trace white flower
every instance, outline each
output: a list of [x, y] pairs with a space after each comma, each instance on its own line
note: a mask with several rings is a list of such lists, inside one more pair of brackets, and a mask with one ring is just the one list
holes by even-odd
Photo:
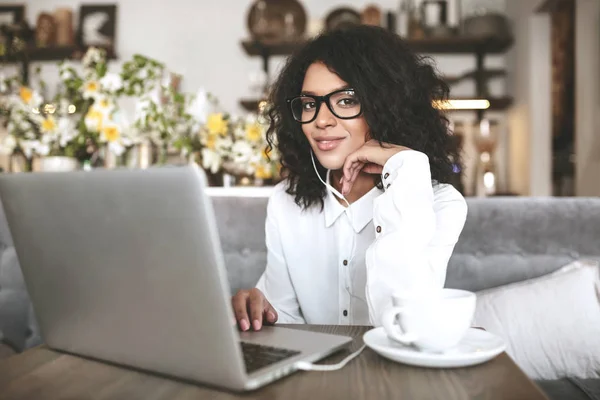
[[42, 135], [41, 139], [41, 143], [45, 144], [49, 144], [53, 142], [55, 139], [55, 135], [50, 133], [48, 134]]
[[67, 99], [63, 98], [61, 98], [59, 103], [58, 112], [61, 114], [65, 114], [69, 113], [69, 106], [72, 104]]
[[1, 144], [0, 145], [0, 153], [4, 154], [5, 155], [11, 155], [14, 151], [17, 145], [17, 141], [15, 137], [12, 135], [7, 135], [3, 140]]
[[94, 109], [100, 112], [105, 116], [107, 116], [111, 114], [115, 107], [114, 103], [109, 97], [102, 95], [98, 95], [95, 100], [93, 106]]
[[42, 105], [43, 101], [43, 99], [41, 95], [36, 91], [33, 91], [32, 99], [31, 100], [29, 104], [30, 106], [34, 108], [38, 108]]
[[47, 144], [38, 142], [35, 148], [36, 153], [37, 153], [42, 156], [47, 156], [50, 152], [50, 146]]
[[71, 119], [67, 117], [60, 117], [58, 120], [58, 127], [60, 132], [62, 133], [75, 130], [75, 122]]
[[[25, 113], [21, 110], [16, 111], [14, 114], [13, 123], [14, 121], [15, 125], [21, 126], [25, 121], [25, 123], [29, 123], [29, 122], [26, 118], [26, 117]], [[34, 117], [35, 117], [35, 115], [31, 115]]]
[[92, 107], [85, 116], [84, 120], [87, 130], [94, 132], [99, 132], [102, 128], [105, 122], [105, 114], [98, 110]]
[[217, 172], [220, 168], [222, 160], [220, 154], [207, 148], [203, 148], [201, 152], [202, 156], [202, 164], [203, 168], [210, 170], [213, 174]]
[[144, 80], [148, 78], [149, 74], [147, 69], [145, 68], [143, 68], [138, 71], [137, 76], [139, 79]]
[[210, 105], [207, 92], [203, 89], [199, 89], [193, 101], [189, 105], [186, 111], [192, 116], [194, 120], [198, 123], [202, 125], [206, 124], [207, 118], [210, 111]]
[[123, 145], [118, 141], [113, 141], [115, 142], [110, 142], [108, 145], [108, 149], [117, 156], [121, 156], [124, 153], [125, 149]]
[[40, 123], [40, 128], [41, 132], [46, 134], [50, 133], [54, 133], [58, 127], [55, 120], [52, 116], [46, 116], [48, 117], [42, 119]]
[[162, 104], [160, 92], [160, 88], [155, 88], [147, 94], [149, 94], [149, 100], [155, 104], [158, 105]]
[[65, 61], [60, 65], [59, 72], [61, 80], [66, 81], [71, 80], [75, 77], [74, 70], [74, 65], [69, 62]]
[[100, 83], [94, 80], [89, 80], [84, 83], [82, 87], [83, 95], [84, 98], [87, 99], [92, 98], [96, 98], [100, 93]]
[[244, 126], [242, 125], [237, 125], [234, 130], [234, 136], [236, 140], [244, 140], [246, 136], [246, 131]]
[[33, 154], [33, 151], [37, 149], [39, 142], [34, 140], [24, 140], [20, 141], [20, 146], [26, 158], [31, 158]]
[[232, 145], [233, 161], [236, 163], [246, 163], [250, 162], [254, 151], [252, 147], [248, 142], [244, 141], [237, 141]]
[[129, 147], [133, 145], [133, 140], [126, 136], [123, 136], [121, 140], [122, 145], [126, 147]]
[[123, 81], [120, 75], [113, 73], [107, 73], [100, 81], [102, 88], [111, 93], [115, 92], [119, 90], [123, 87]]
[[78, 132], [75, 127], [75, 122], [67, 117], [61, 117], [58, 121], [59, 146], [64, 147], [76, 137]]
[[76, 137], [68, 134], [61, 134], [59, 140], [59, 144], [61, 147], [65, 147]]
[[60, 78], [64, 81], [70, 80], [73, 79], [74, 76], [71, 70], [69, 69], [63, 69], [60, 73]]
[[247, 115], [245, 119], [245, 124], [252, 124], [258, 122], [258, 118], [256, 114], [252, 113], [251, 113]]
[[143, 92], [143, 87], [141, 83], [140, 82], [136, 82], [132, 84], [130, 88], [136, 96], [137, 95], [141, 95]]
[[229, 151], [231, 148], [233, 144], [232, 140], [228, 137], [223, 137], [225, 138], [218, 137], [216, 141], [216, 146], [214, 147], [222, 153]]
[[149, 99], [147, 98], [142, 98], [137, 101], [135, 107], [135, 115], [134, 117], [136, 121], [145, 120], [150, 110], [150, 106], [151, 104]]
[[100, 139], [101, 142], [110, 142], [108, 143], [116, 142], [120, 142], [122, 137], [122, 128], [117, 124], [113, 123], [109, 123], [102, 126], [101, 130]]
[[101, 51], [97, 48], [93, 47], [90, 47], [82, 59], [83, 67], [88, 68], [92, 66], [92, 64], [102, 61], [103, 59]]

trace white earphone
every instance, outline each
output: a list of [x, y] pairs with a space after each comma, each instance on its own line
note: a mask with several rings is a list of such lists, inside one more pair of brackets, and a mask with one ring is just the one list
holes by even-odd
[[[344, 196], [343, 194], [342, 194], [331, 185], [322, 179], [317, 169], [312, 150], [311, 151], [311, 158], [314, 169], [316, 174], [319, 179], [326, 187], [328, 189], [341, 200], [342, 200], [346, 203], [351, 223], [353, 222], [353, 218], [352, 211], [350, 204]], [[352, 241], [351, 254], [350, 258], [348, 262], [350, 263], [354, 257], [355, 249], [355, 233], [352, 236]], [[327, 179], [329, 176], [331, 170], [327, 170]]]
[[[356, 351], [337, 364], [329, 365], [318, 365], [308, 362], [297, 362], [295, 366], [300, 370], [309, 371], [334, 371], [342, 368], [350, 361], [359, 355], [364, 349], [366, 345], [363, 345]], [[312, 150], [311, 151], [311, 157], [314, 169], [320, 181], [335, 195], [347, 204], [347, 209], [350, 215], [350, 219], [352, 222], [352, 211], [349, 203], [342, 194], [329, 184], [322, 179], [317, 169]], [[352, 246], [350, 262], [354, 256], [355, 248], [355, 235], [353, 231], [352, 240]], [[349, 289], [349, 284], [347, 284], [346, 289], [351, 296], [363, 300], [353, 295]], [[328, 169], [327, 174], [327, 178], [330, 172]], [[349, 279], [348, 274], [346, 274], [348, 280]]]
[[[349, 216], [352, 225], [353, 219], [352, 209], [350, 206], [350, 204], [344, 196], [331, 185], [323, 180], [320, 175], [317, 169], [316, 164], [312, 150], [311, 151], [311, 158], [314, 169], [316, 174], [320, 181], [335, 195], [346, 203]], [[365, 300], [353, 294], [351, 290], [353, 278], [346, 274], [346, 290], [350, 296], [356, 299], [364, 302]], [[354, 258], [355, 252], [356, 240], [354, 230], [352, 236], [352, 240], [351, 253], [348, 262], [350, 266]], [[329, 169], [327, 172], [327, 177], [329, 177], [330, 171]]]
[[[342, 194], [338, 191], [332, 186], [328, 183], [323, 180], [320, 175], [317, 169], [312, 150], [311, 149], [310, 155], [311, 153], [311, 158], [314, 169], [317, 176], [322, 183], [335, 195], [340, 199], [344, 201], [347, 205], [349, 210], [350, 210], [350, 206], [349, 202], [345, 199], [344, 195]], [[327, 176], [329, 176], [329, 174], [330, 170], [327, 171]]]

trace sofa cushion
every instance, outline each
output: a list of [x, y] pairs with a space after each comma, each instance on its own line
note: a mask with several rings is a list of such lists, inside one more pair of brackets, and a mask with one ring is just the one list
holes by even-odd
[[550, 400], [600, 400], [600, 379], [561, 378], [563, 379], [544, 381], [536, 381], [536, 383], [545, 393]]
[[253, 197], [233, 197], [216, 195], [212, 197], [212, 202], [227, 270], [232, 295], [239, 290], [253, 287], [261, 276], [266, 266], [265, 226], [267, 198]]
[[0, 240], [4, 240], [0, 244], [0, 336], [15, 349], [22, 349], [25, 345], [25, 337], [28, 329], [27, 325], [29, 305], [29, 298], [17, 256], [9, 234], [6, 230], [7, 225], [4, 219], [1, 204], [0, 205]]
[[598, 262], [573, 262], [554, 273], [542, 277], [484, 291], [477, 293], [477, 304], [474, 323], [503, 338], [507, 343], [507, 352], [530, 378], [550, 380], [565, 377], [600, 378], [600, 282]]
[[467, 198], [469, 210], [465, 226], [448, 265], [446, 286], [474, 291], [486, 289], [541, 276], [557, 270], [568, 263], [581, 258], [600, 260], [600, 198], [501, 198]]

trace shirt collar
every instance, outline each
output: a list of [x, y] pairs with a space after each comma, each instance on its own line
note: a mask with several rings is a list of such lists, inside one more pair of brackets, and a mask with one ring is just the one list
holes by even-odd
[[[374, 200], [382, 193], [376, 186], [359, 199], [350, 205], [352, 211], [347, 215], [352, 218], [352, 226], [355, 232], [358, 233], [373, 219], [373, 210]], [[340, 216], [346, 211], [347, 207], [345, 207], [340, 203], [335, 195], [327, 188], [327, 194], [324, 200], [324, 205], [325, 223], [326, 227], [331, 227]], [[330, 172], [328, 169], [325, 181], [330, 182]]]

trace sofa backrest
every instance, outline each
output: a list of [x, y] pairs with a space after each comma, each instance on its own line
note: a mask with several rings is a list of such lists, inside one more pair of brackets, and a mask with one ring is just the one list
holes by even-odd
[[19, 264], [8, 225], [7, 224], [3, 208], [0, 202], [0, 340], [5, 342], [18, 350], [24, 347], [26, 339], [33, 334], [28, 327], [28, 322], [30, 306], [29, 298]]
[[[512, 198], [467, 198], [469, 210], [465, 226], [448, 267], [446, 286], [476, 291], [539, 276], [553, 271], [577, 258], [591, 258], [600, 259], [600, 198], [534, 198], [516, 197]], [[266, 255], [264, 240], [264, 226], [267, 198], [215, 197], [213, 201], [232, 291], [253, 286], [265, 269]]]
[[[487, 199], [468, 199], [469, 211], [466, 224], [448, 267], [446, 286], [471, 290], [479, 290], [538, 276], [555, 270], [577, 258], [589, 258], [600, 259], [600, 199], [566, 198], [491, 198]], [[232, 197], [213, 195], [213, 203], [232, 294], [239, 289], [253, 287], [267, 265], [264, 233], [267, 197]], [[39, 344], [41, 340], [2, 208], [0, 203], [0, 338], [8, 342], [18, 350]]]
[[448, 267], [446, 286], [477, 291], [543, 275], [554, 271], [574, 260], [580, 258], [600, 259], [600, 198], [538, 198], [514, 197], [512, 198], [471, 198], [467, 200], [469, 208], [467, 220]]

